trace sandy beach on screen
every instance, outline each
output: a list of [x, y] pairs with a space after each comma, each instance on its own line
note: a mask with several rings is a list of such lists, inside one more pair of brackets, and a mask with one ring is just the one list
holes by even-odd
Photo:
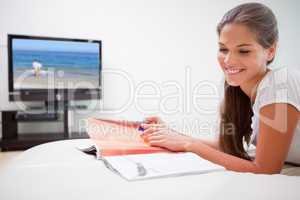
[[67, 69], [63, 69], [52, 71], [54, 70], [48, 71], [44, 69], [43, 70], [40, 76], [35, 76], [31, 68], [27, 68], [23, 67], [25, 68], [20, 68], [15, 71], [14, 76], [14, 89], [31, 88], [39, 89], [44, 88], [95, 88], [99, 87], [99, 76], [93, 72], [89, 73], [87, 72], [83, 72], [79, 70]]

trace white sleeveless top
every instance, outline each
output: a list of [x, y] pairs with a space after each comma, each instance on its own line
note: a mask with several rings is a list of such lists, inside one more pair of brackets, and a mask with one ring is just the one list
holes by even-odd
[[[257, 137], [259, 133], [259, 111], [263, 106], [274, 103], [285, 103], [289, 104], [293, 106], [300, 112], [300, 70], [297, 70], [289, 68], [281, 68], [279, 69], [275, 69], [268, 72], [263, 79], [259, 84], [257, 91], [256, 98], [252, 108], [254, 113], [251, 126], [252, 130], [251, 143], [256, 144]], [[296, 128], [286, 161], [294, 163], [300, 164], [300, 120], [299, 120]]]

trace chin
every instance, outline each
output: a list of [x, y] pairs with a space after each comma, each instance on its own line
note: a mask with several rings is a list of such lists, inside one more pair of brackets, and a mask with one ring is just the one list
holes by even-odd
[[226, 80], [227, 84], [231, 86], [236, 87], [240, 86], [240, 82], [231, 80]]

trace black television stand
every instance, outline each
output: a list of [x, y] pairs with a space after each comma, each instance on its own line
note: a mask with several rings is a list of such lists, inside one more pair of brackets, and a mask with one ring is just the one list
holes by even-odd
[[19, 121], [29, 121], [27, 122], [34, 121], [54, 121], [58, 119], [58, 113], [28, 113], [21, 111], [16, 113], [16, 120]]
[[[19, 150], [24, 150], [39, 144], [58, 140], [71, 139], [84, 138], [88, 138], [87, 133], [69, 133], [68, 117], [69, 107], [68, 102], [50, 102], [52, 103], [45, 102], [45, 105], [43, 109], [32, 109], [21, 111], [16, 110], [12, 110], [2, 111], [2, 138], [0, 141], [0, 147], [2, 151]], [[33, 123], [38, 125], [42, 122], [44, 123], [53, 122], [59, 122], [63, 123], [63, 131], [58, 133], [50, 133], [46, 132], [40, 133], [26, 133], [18, 134], [18, 123]]]
[[[43, 106], [29, 106], [23, 111], [17, 111], [15, 118], [16, 118], [16, 121], [25, 121], [29, 122], [40, 121], [54, 121], [58, 120], [59, 115], [58, 114], [58, 103], [56, 102], [51, 102], [45, 101]], [[67, 110], [66, 109], [64, 114], [67, 114]]]

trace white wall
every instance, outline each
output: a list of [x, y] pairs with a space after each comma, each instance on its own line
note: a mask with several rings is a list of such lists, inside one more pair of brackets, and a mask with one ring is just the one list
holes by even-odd
[[[206, 126], [211, 126], [217, 113], [218, 92], [213, 90], [214, 86], [219, 87], [222, 76], [216, 60], [217, 44], [216, 25], [226, 11], [240, 3], [247, 2], [233, 0], [223, 1], [213, 0], [207, 1], [189, 0], [89, 0], [0, 0], [0, 80], [1, 84], [0, 93], [0, 99], [1, 109], [15, 108], [13, 104], [8, 102], [7, 69], [7, 33], [18, 34], [76, 38], [99, 39], [103, 41], [104, 96], [103, 109], [117, 111], [122, 108], [121, 113], [116, 115], [131, 118], [152, 114], [158, 114], [164, 116], [168, 121], [172, 121], [184, 118], [198, 120], [198, 125], [203, 126], [202, 134], [209, 132]], [[272, 1], [260, 1], [271, 7], [277, 16], [279, 22], [280, 40], [278, 55], [274, 65], [296, 67], [300, 66], [298, 47], [300, 47], [299, 37], [300, 33], [299, 15], [300, 3], [296, 0], [274, 0]], [[190, 88], [199, 87], [198, 94], [205, 94], [213, 98], [209, 100], [204, 98], [196, 104], [192, 104], [192, 94], [188, 93], [186, 79], [190, 79]], [[158, 97], [134, 100], [139, 86], [143, 86], [140, 93], [158, 94]], [[83, 115], [76, 113], [72, 124], [78, 124], [80, 118], [84, 118], [90, 114]], [[181, 96], [186, 102], [177, 102], [178, 96], [166, 99], [171, 93]], [[92, 111], [91, 115], [101, 115], [102, 110]], [[153, 109], [156, 112], [148, 113], [140, 109]], [[166, 114], [165, 109], [171, 109], [176, 113]], [[129, 77], [129, 82], [120, 76], [120, 73]], [[176, 91], [176, 86], [183, 87], [182, 92]], [[202, 110], [209, 109], [213, 111], [209, 115]], [[147, 84], [151, 89], [147, 90], [143, 84]], [[171, 86], [164, 85], [167, 83], [172, 84]], [[151, 84], [157, 91], [151, 88]], [[165, 105], [159, 107], [159, 103]], [[124, 107], [126, 103], [130, 104]], [[136, 105], [140, 105], [137, 109]]]

